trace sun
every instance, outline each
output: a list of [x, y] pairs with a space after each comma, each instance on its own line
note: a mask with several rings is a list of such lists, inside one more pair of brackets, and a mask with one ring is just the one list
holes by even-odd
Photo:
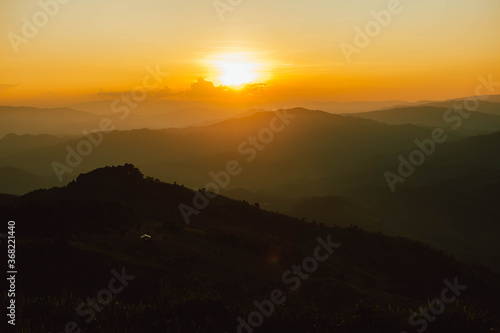
[[235, 88], [240, 88], [244, 85], [259, 80], [261, 76], [259, 71], [261, 66], [258, 62], [250, 60], [247, 54], [241, 53], [233, 53], [231, 54], [218, 54], [211, 62], [218, 75], [217, 80], [223, 85]]
[[248, 63], [237, 63], [223, 62], [219, 64], [219, 68], [221, 73], [219, 79], [223, 85], [230, 86], [239, 86], [243, 84], [249, 83], [256, 80], [258, 76], [256, 72], [256, 64]]

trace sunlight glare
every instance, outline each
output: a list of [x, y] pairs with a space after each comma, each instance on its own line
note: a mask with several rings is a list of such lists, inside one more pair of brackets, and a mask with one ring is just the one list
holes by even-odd
[[224, 86], [239, 86], [253, 82], [256, 82], [260, 77], [258, 70], [259, 70], [260, 65], [257, 63], [247, 59], [242, 54], [228, 54], [217, 57], [220, 59], [215, 60], [214, 64], [217, 69], [219, 74], [218, 79]]

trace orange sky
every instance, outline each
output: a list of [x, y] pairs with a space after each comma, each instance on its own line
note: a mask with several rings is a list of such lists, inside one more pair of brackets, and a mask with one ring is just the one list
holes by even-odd
[[[179, 98], [199, 76], [216, 84], [267, 83], [267, 98], [277, 100], [301, 99], [347, 101], [441, 99], [473, 95], [478, 76], [492, 75], [500, 80], [500, 40], [496, 37], [500, 27], [500, 0], [401, 0], [398, 6], [394, 0], [315, 1], [281, 0], [242, 0], [238, 6], [227, 5], [228, 0], [190, 0], [176, 1], [150, 0], [58, 0], [41, 0], [47, 5], [44, 13], [37, 0], [5, 0], [0, 3], [0, 27], [4, 37], [0, 42], [0, 105], [56, 106], [96, 99], [99, 92], [127, 91], [140, 84], [148, 73], [145, 68], [159, 66], [163, 72], [168, 72], [156, 94], [150, 94], [150, 98]], [[373, 13], [390, 13], [390, 22], [378, 23], [379, 31], [373, 32], [368, 46], [358, 47], [354, 27], [364, 30], [374, 19]], [[348, 61], [340, 46], [348, 44], [358, 49]], [[40, 24], [35, 33], [26, 27], [26, 21]]]

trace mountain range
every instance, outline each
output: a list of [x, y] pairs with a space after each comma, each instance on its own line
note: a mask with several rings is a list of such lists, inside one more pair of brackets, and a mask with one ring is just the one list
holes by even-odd
[[[106, 167], [78, 176], [76, 180], [63, 187], [35, 191], [22, 196], [0, 195], [0, 215], [2, 219], [15, 220], [19, 262], [29, 259], [17, 281], [22, 288], [17, 300], [19, 326], [28, 331], [59, 331], [67, 321], [87, 331], [121, 332], [124, 328], [152, 332], [162, 330], [187, 332], [244, 331], [242, 322], [251, 321], [253, 311], [266, 312], [266, 319], [259, 327], [259, 331], [272, 333], [281, 328], [291, 332], [309, 332], [312, 326], [318, 332], [326, 332], [335, 326], [338, 332], [367, 332], [371, 330], [394, 332], [430, 327], [430, 331], [476, 332], [497, 331], [500, 276], [481, 266], [464, 264], [452, 257], [422, 244], [405, 238], [366, 232], [354, 226], [343, 228], [314, 223], [263, 210], [258, 206], [199, 190], [194, 191], [178, 184], [168, 184], [144, 175], [131, 164], [115, 167]], [[122, 274], [126, 287], [104, 308], [94, 314], [99, 319], [92, 322], [90, 312], [74, 311], [87, 295], [94, 295], [112, 276], [110, 266]], [[412, 321], [414, 309], [429, 307], [428, 300], [443, 297], [454, 284], [456, 301], [445, 305], [446, 311], [429, 322], [421, 319]], [[212, 198], [209, 204], [187, 224], [179, 209], [180, 204], [190, 204], [196, 194]], [[309, 273], [288, 271], [294, 264], [303, 265], [317, 253], [324, 257]], [[271, 309], [266, 301], [274, 289], [281, 290], [285, 301]], [[140, 239], [147, 233], [149, 240]]]

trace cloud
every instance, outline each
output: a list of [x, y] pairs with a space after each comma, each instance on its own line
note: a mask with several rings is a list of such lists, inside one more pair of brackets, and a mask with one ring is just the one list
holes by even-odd
[[[175, 98], [197, 100], [213, 100], [231, 98], [240, 98], [244, 97], [246, 98], [265, 97], [269, 90], [269, 86], [264, 83], [256, 83], [248, 84], [240, 89], [233, 89], [224, 85], [217, 86], [212, 82], [200, 77], [186, 90], [175, 91], [166, 86], [148, 92], [148, 99], [152, 100], [159, 99]], [[101, 89], [97, 94], [91, 94], [93, 98], [106, 100], [120, 98], [123, 94], [128, 95], [131, 93], [131, 89], [120, 91], [111, 90], [109, 91], [105, 91]]]
[[249, 95], [257, 96], [261, 96], [267, 94], [265, 93], [269, 91], [269, 85], [265, 83], [255, 83], [251, 84], [247, 84], [243, 89], [244, 92]]
[[203, 78], [198, 78], [197, 82], [191, 84], [190, 90], [186, 91], [186, 95], [191, 98], [209, 98], [218, 97], [224, 92], [224, 88], [222, 86], [216, 87], [211, 81], [207, 81]]
[[193, 83], [190, 89], [183, 93], [189, 98], [196, 99], [216, 98], [239, 97], [260, 97], [264, 96], [269, 88], [267, 84], [263, 83], [256, 83], [248, 84], [241, 89], [233, 89], [229, 87], [220, 85], [221, 86], [215, 86], [213, 82], [205, 80], [204, 78], [198, 78], [197, 82]]

